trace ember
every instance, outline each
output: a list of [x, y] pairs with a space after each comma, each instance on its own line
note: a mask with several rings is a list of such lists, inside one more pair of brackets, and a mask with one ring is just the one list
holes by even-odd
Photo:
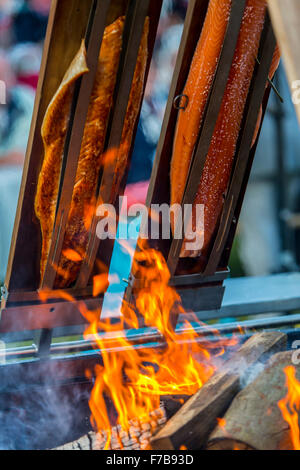
[[[190, 322], [186, 321], [180, 334], [173, 329], [172, 316], [184, 313], [176, 290], [169, 286], [170, 274], [164, 258], [159, 252], [142, 246], [134, 260], [134, 271], [145, 286], [138, 294], [135, 306], [125, 302], [123, 304], [123, 316], [118, 324], [109, 322], [111, 320], [102, 321], [91, 312], [82, 312], [91, 323], [85, 333], [86, 338], [93, 337], [99, 350], [101, 351], [103, 364], [96, 366], [96, 380], [90, 402], [92, 421], [99, 433], [107, 432], [106, 448], [110, 447], [112, 436], [111, 423], [106, 403], [107, 397], [113, 402], [117, 415], [117, 423], [123, 431], [128, 431], [137, 417], [141, 423], [151, 423], [153, 413], [160, 408], [160, 397], [164, 395], [184, 395], [191, 396], [197, 392], [216, 370], [211, 349], [216, 350], [218, 356], [225, 351], [224, 347], [236, 345], [236, 339], [217, 340], [212, 344], [199, 342], [199, 336]], [[124, 328], [126, 324], [133, 328], [137, 328], [141, 316], [146, 326], [154, 328], [162, 338], [162, 347], [134, 348], [127, 337]], [[116, 349], [112, 352], [109, 347], [113, 335]], [[101, 335], [97, 332], [106, 332]]]

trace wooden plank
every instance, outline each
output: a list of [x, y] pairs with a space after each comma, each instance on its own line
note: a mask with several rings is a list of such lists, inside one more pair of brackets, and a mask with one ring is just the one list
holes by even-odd
[[14, 332], [28, 330], [51, 329], [56, 327], [71, 326], [86, 324], [87, 322], [80, 312], [82, 306], [94, 311], [98, 310], [100, 315], [100, 310], [102, 305], [103, 299], [86, 299], [86, 300], [70, 302], [58, 302], [36, 305], [27, 305], [5, 308], [1, 312], [0, 333]]
[[152, 447], [156, 450], [171, 450], [178, 449], [183, 445], [191, 450], [201, 448], [216, 424], [216, 419], [224, 414], [233, 398], [239, 391], [241, 377], [249, 371], [251, 367], [259, 361], [263, 360], [272, 353], [280, 351], [286, 347], [286, 342], [287, 338], [285, 334], [278, 332], [270, 332], [255, 335], [247, 341], [231, 359], [224, 364], [222, 371], [217, 373], [190, 399], [185, 404], [168, 422], [164, 428], [152, 439]]
[[85, 34], [86, 27], [91, 7], [92, 0], [53, 0], [50, 13], [44, 48], [44, 50], [34, 108], [30, 134], [27, 148], [20, 193], [13, 234], [5, 284], [8, 290], [25, 289], [34, 290], [39, 287], [39, 263], [41, 248], [40, 228], [34, 212], [34, 202], [38, 178], [43, 160], [44, 153], [40, 130], [48, 104], [58, 87], [68, 67], [75, 55]]
[[[299, 90], [300, 71], [300, 51], [299, 47], [300, 35], [300, 4], [299, 0], [268, 0], [268, 4], [271, 17], [276, 36], [280, 47], [288, 78], [292, 93], [295, 93], [295, 89]], [[299, 93], [297, 93], [298, 98], [295, 106], [299, 121], [300, 121], [300, 106]], [[293, 83], [297, 82], [296, 89], [293, 87]]]

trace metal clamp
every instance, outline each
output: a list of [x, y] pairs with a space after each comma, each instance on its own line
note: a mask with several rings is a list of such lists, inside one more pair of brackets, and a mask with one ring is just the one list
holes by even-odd
[[[189, 97], [185, 94], [180, 94], [175, 97], [173, 103], [175, 109], [180, 110], [186, 110], [187, 107], [189, 103]], [[183, 98], [185, 99], [185, 103], [183, 104], [181, 104], [182, 97]]]

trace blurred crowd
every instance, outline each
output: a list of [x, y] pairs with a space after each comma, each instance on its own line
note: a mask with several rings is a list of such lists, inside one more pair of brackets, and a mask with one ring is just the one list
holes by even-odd
[[0, 235], [0, 280], [4, 278], [6, 268], [11, 237], [20, 185], [25, 153], [29, 132], [40, 66], [42, 51], [42, 46], [47, 24], [48, 12], [51, 0], [0, 0], [0, 79], [5, 85], [5, 103], [0, 104], [0, 216], [1, 220]]

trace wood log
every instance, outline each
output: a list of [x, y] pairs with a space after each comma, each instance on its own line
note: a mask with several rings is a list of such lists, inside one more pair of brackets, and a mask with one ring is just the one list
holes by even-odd
[[246, 374], [250, 374], [251, 370], [255, 364], [265, 361], [270, 355], [286, 348], [286, 335], [279, 332], [264, 332], [252, 336], [224, 365], [221, 371], [214, 374], [208, 382], [191, 398], [184, 405], [167, 423], [154, 437], [151, 441], [152, 448], [156, 450], [172, 450], [179, 449], [183, 445], [190, 449], [198, 449], [204, 446], [207, 441], [207, 439], [217, 423], [217, 418], [223, 415], [230, 404], [234, 396], [238, 393], [241, 388], [241, 381]]
[[[278, 401], [284, 398], [287, 394], [286, 379], [284, 368], [292, 365], [292, 352], [286, 352], [277, 354], [271, 358], [265, 370], [251, 383], [237, 395], [224, 417], [222, 421], [222, 426], [219, 425], [212, 434], [209, 440], [207, 448], [210, 450], [241, 450], [245, 449], [258, 450], [294, 450], [288, 423], [283, 419], [282, 414], [278, 406]], [[295, 366], [297, 379], [300, 380], [300, 365]]]

